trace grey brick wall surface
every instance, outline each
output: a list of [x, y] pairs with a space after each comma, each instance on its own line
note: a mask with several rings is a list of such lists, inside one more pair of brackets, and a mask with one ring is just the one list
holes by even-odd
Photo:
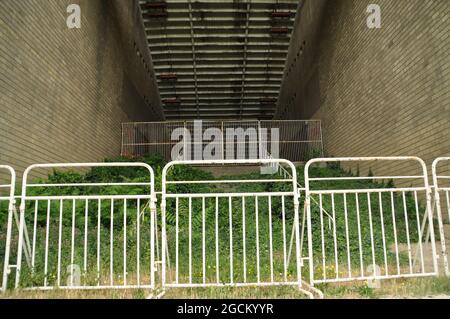
[[[329, 156], [384, 156], [407, 155], [418, 156], [425, 160], [430, 171], [432, 161], [436, 156], [450, 156], [450, 0], [305, 0], [292, 40], [278, 106], [277, 118], [301, 119], [316, 118], [322, 120], [325, 149]], [[397, 164], [390, 165], [361, 164], [360, 170], [364, 175], [370, 167], [378, 173], [407, 174], [416, 170], [414, 164]], [[380, 4], [382, 21], [381, 29], [368, 29], [366, 7], [372, 3]], [[442, 172], [450, 173], [450, 166], [442, 167]]]
[[[74, 162], [97, 161], [120, 154], [121, 132], [121, 123], [127, 121], [163, 119], [153, 68], [140, 18], [137, 0], [0, 0], [0, 163], [12, 165], [20, 174], [29, 164], [43, 162]], [[82, 24], [80, 29], [68, 29], [66, 24], [67, 6], [73, 2], [81, 6]]]

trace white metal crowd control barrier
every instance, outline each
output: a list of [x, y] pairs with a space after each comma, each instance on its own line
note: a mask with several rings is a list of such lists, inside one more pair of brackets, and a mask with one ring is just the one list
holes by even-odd
[[[427, 170], [424, 161], [416, 157], [364, 157], [360, 158], [321, 158], [310, 160], [305, 167], [305, 207], [307, 214], [307, 231], [310, 284], [360, 280], [408, 277], [433, 276], [438, 274], [431, 202], [431, 191], [428, 183]], [[416, 163], [419, 174], [407, 176], [373, 176], [363, 177], [350, 175], [346, 176], [311, 177], [311, 166], [316, 163], [349, 162], [355, 166], [368, 161], [386, 163], [396, 161], [402, 164], [409, 162]], [[425, 247], [424, 224], [429, 226], [431, 247]], [[325, 210], [332, 215], [332, 228], [326, 227], [323, 222]], [[418, 251], [420, 264], [414, 265], [413, 252]], [[363, 180], [372, 180], [371, 185], [357, 183]], [[411, 183], [415, 185], [396, 187], [397, 181], [402, 185]], [[383, 184], [387, 180], [391, 180], [390, 186]], [[333, 182], [334, 187], [330, 186], [329, 181]]]
[[[27, 289], [51, 289], [55, 287], [63, 289], [148, 288], [153, 290], [155, 283], [154, 250], [156, 202], [154, 187], [154, 173], [151, 167], [144, 163], [75, 163], [71, 164], [36, 164], [27, 168], [23, 176], [20, 210], [20, 220], [15, 281], [15, 287], [23, 287]], [[95, 175], [89, 180], [79, 180], [68, 182], [51, 181], [47, 183], [29, 183], [28, 178], [31, 171], [39, 169], [70, 169], [75, 168], [84, 169], [89, 168], [104, 169], [131, 167], [148, 171], [148, 178], [142, 182], [127, 182], [126, 179], [117, 182], [119, 176], [113, 176], [111, 182], [96, 181]], [[22, 253], [26, 245], [26, 229], [31, 229], [30, 245], [30, 267], [24, 268], [22, 264]], [[134, 195], [124, 191], [125, 187], [132, 187]], [[4, 261], [9, 266], [9, 260]], [[12, 228], [9, 222], [8, 229]]]
[[2, 281], [2, 290], [6, 290], [6, 280], [9, 270], [7, 261], [10, 255], [11, 237], [10, 230], [12, 227], [14, 211], [15, 211], [15, 192], [16, 174], [13, 168], [9, 166], [4, 165], [0, 165], [0, 170], [8, 174], [9, 178], [6, 184], [0, 184], [0, 214], [6, 217], [6, 233], [4, 262]]
[[[156, 263], [162, 262], [161, 288], [191, 287], [246, 286], [295, 286], [309, 296], [323, 295], [312, 285], [322, 283], [439, 275], [433, 222], [434, 204], [441, 242], [441, 253], [445, 274], [449, 275], [448, 257], [445, 239], [445, 213], [450, 218], [450, 176], [439, 172], [441, 166], [450, 163], [450, 158], [438, 158], [433, 163], [434, 201], [425, 163], [418, 157], [359, 157], [355, 158], [318, 158], [309, 161], [305, 167], [304, 221], [300, 222], [300, 189], [295, 165], [284, 159], [174, 161], [167, 164], [162, 173], [161, 225], [162, 229], [162, 260], [155, 261], [155, 254], [158, 250], [155, 181], [153, 169], [145, 163], [105, 163], [35, 164], [24, 171], [19, 217], [15, 203], [15, 172], [10, 166], [0, 166], [9, 176], [8, 182], [0, 185], [0, 213], [7, 215], [2, 290], [12, 286], [28, 289], [87, 289], [156, 288]], [[177, 179], [177, 167], [181, 165], [191, 166], [258, 165], [274, 165], [280, 168], [279, 176], [250, 175], [248, 179], [207, 179], [196, 170], [190, 181]], [[314, 176], [313, 164], [338, 162], [355, 166], [364, 163], [395, 163], [417, 167], [417, 172], [409, 175], [357, 176], [342, 171], [336, 176]], [[60, 181], [57, 173], [45, 183], [33, 183], [28, 181], [31, 172], [36, 170], [94, 168], [86, 178], [74, 173], [72, 181]], [[110, 172], [112, 181], [96, 180], [95, 169], [111, 169], [115, 167], [148, 170], [148, 178], [138, 182], [127, 182], [119, 170]], [[309, 284], [303, 281], [302, 276], [309, 271]], [[304, 235], [308, 245], [303, 245]], [[15, 218], [18, 229], [13, 227]]]
[[[446, 276], [450, 276], [450, 271], [448, 261], [448, 256], [446, 244], [446, 235], [450, 235], [445, 232], [444, 225], [445, 215], [446, 215], [447, 221], [446, 225], [450, 224], [450, 173], [443, 175], [439, 175], [439, 168], [440, 164], [446, 164], [450, 166], [450, 157], [441, 157], [436, 159], [435, 159], [432, 165], [432, 172], [434, 188], [434, 194], [435, 206], [437, 214], [439, 225], [439, 230], [441, 245], [441, 255], [443, 264], [444, 272]], [[445, 214], [446, 210], [447, 214]]]
[[[301, 291], [312, 297], [312, 292], [305, 290], [310, 286], [302, 282], [299, 234], [299, 209], [296, 168], [290, 161], [279, 159], [255, 160], [177, 161], [168, 163], [163, 170], [162, 181], [162, 254], [162, 288], [172, 287], [249, 286], [265, 286], [288, 285], [298, 286]], [[274, 163], [286, 166], [291, 172], [292, 177], [275, 179], [255, 179], [251, 178], [242, 180], [225, 179], [217, 180], [169, 180], [170, 171], [177, 165], [268, 165]], [[288, 263], [289, 229], [294, 228], [294, 242], [295, 256], [292, 263]], [[171, 188], [174, 184], [183, 185], [184, 190], [175, 192]], [[223, 184], [223, 188], [216, 187]]]

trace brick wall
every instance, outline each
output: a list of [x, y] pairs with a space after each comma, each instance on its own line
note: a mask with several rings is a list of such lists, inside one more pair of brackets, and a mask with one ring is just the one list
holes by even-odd
[[[12, 165], [19, 173], [29, 164], [41, 162], [72, 162], [95, 161], [120, 154], [121, 132], [121, 123], [125, 121], [146, 120], [159, 120], [163, 118], [150, 56], [140, 18], [137, 0], [20, 0], [0, 0], [0, 163]], [[74, 2], [81, 6], [82, 22], [81, 29], [68, 29], [66, 25], [66, 7]]]
[[[293, 35], [278, 106], [277, 118], [301, 119], [322, 118], [325, 149], [329, 156], [374, 156], [413, 155], [424, 158], [431, 172], [431, 162], [436, 156], [450, 156], [450, 2], [446, 0], [334, 0], [330, 1], [306, 0], [297, 19], [297, 27]], [[382, 16], [382, 29], [369, 29], [366, 25], [367, 14], [366, 9], [369, 3], [380, 4]], [[360, 170], [365, 174], [370, 167], [378, 173], [392, 172], [401, 174], [412, 172], [414, 167], [408, 165], [382, 165], [364, 164]], [[441, 170], [450, 173], [450, 166]]]

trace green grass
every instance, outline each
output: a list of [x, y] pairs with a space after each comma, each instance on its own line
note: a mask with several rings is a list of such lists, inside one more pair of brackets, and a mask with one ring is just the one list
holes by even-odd
[[[324, 292], [325, 298], [335, 299], [352, 298], [370, 299], [389, 298], [450, 298], [450, 278], [422, 278], [420, 279], [402, 279], [382, 281], [380, 289], [375, 289], [368, 287], [366, 283], [337, 284], [317, 285]], [[224, 288], [187, 288], [167, 289], [163, 298], [170, 299], [185, 299], [202, 298], [223, 299], [234, 298], [256, 299], [273, 298], [296, 299], [307, 298], [294, 287], [270, 287], [248, 288], [234, 288], [226, 287]], [[151, 291], [142, 289], [128, 290], [104, 290], [88, 291], [84, 290], [78, 291], [71, 290], [31, 291], [26, 291], [20, 290], [12, 290], [0, 295], [0, 298], [57, 298], [104, 299], [102, 298], [119, 299], [125, 298], [134, 299], [144, 299], [151, 295]]]

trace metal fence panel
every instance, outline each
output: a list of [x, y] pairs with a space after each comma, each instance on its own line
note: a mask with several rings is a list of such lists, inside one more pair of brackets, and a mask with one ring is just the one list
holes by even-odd
[[177, 142], [172, 140], [171, 137], [172, 132], [177, 128], [182, 128], [185, 126], [185, 122], [180, 121], [176, 122], [160, 122], [138, 123], [122, 123], [122, 147], [121, 152], [122, 156], [131, 157], [141, 157], [146, 155], [158, 153], [166, 159], [171, 158], [171, 151], [173, 147]]
[[[163, 254], [162, 281], [163, 287], [258, 286], [293, 285], [302, 289], [299, 231], [297, 177], [295, 165], [286, 160], [269, 160], [174, 161], [164, 167], [162, 179], [162, 250]], [[171, 180], [169, 176], [171, 168], [178, 165], [267, 165], [275, 162], [286, 166], [291, 172], [292, 177], [271, 179], [264, 175], [259, 179], [250, 178], [243, 180]], [[173, 192], [173, 184], [183, 185], [186, 190]], [[268, 190], [264, 187], [254, 186], [271, 184], [277, 190]], [[292, 245], [295, 256], [290, 259], [288, 253]], [[289, 244], [289, 234], [293, 228], [293, 239]], [[220, 183], [225, 188], [216, 188]]]
[[450, 157], [441, 157], [436, 159], [435, 159], [432, 165], [432, 173], [434, 188], [434, 203], [438, 218], [441, 249], [440, 255], [442, 259], [442, 265], [446, 276], [450, 276], [450, 271], [448, 261], [448, 249], [447, 242], [450, 237], [450, 226], [449, 228], [450, 220], [450, 173], [440, 173], [440, 168], [446, 165], [448, 169], [450, 165]]
[[[418, 157], [349, 157], [345, 158], [318, 158], [310, 160], [305, 166], [304, 221], [300, 222], [299, 207], [301, 186], [297, 183], [297, 169], [290, 161], [279, 159], [172, 161], [162, 171], [161, 221], [162, 287], [261, 286], [293, 285], [312, 297], [311, 291], [321, 294], [302, 281], [302, 276], [308, 271], [310, 284], [364, 280], [434, 276], [438, 275], [439, 259], [448, 277], [449, 271], [446, 237], [450, 218], [450, 177], [443, 168], [450, 164], [450, 157], [437, 158], [432, 165], [433, 186], [429, 185], [426, 164]], [[15, 205], [15, 171], [9, 166], [0, 166], [11, 178], [4, 184], [0, 184], [0, 209], [6, 229], [2, 290], [6, 289], [14, 276], [14, 286], [29, 289], [54, 289], [155, 288], [155, 253], [158, 249], [155, 180], [152, 168], [144, 163], [77, 163], [73, 164], [38, 164], [28, 167], [23, 177], [19, 217]], [[28, 182], [30, 172], [37, 169], [108, 168], [112, 167], [148, 170], [148, 180], [137, 182], [128, 182], [85, 180], [74, 182], [62, 181]], [[170, 170], [177, 165], [199, 166], [256, 165], [274, 165], [279, 167], [279, 176], [264, 175], [237, 180], [232, 178], [207, 180], [194, 176], [189, 180], [179, 180]], [[339, 167], [340, 162], [355, 166], [369, 162], [395, 162], [401, 165], [414, 163], [418, 170], [407, 175], [356, 176], [341, 170], [339, 174], [314, 176], [313, 164], [324, 164]], [[440, 259], [436, 250], [434, 218], [437, 219], [440, 242]], [[121, 187], [133, 187], [133, 196]], [[305, 237], [308, 245], [302, 245]]]
[[[279, 144], [279, 154], [276, 158], [283, 158], [293, 161], [306, 161], [314, 157], [323, 156], [323, 146], [320, 120], [310, 120], [236, 121], [221, 121], [203, 120], [202, 125], [202, 130], [198, 132], [195, 129], [194, 121], [183, 121], [122, 123], [122, 156], [139, 157], [159, 153], [167, 160], [195, 160], [202, 159], [202, 151], [211, 141], [209, 137], [203, 140], [203, 134], [210, 129], [220, 130], [221, 134], [213, 143], [217, 147], [219, 159], [258, 159], [274, 158], [266, 153], [271, 153], [275, 145], [272, 141], [272, 137], [275, 138], [275, 142]], [[189, 144], [183, 158], [171, 158], [171, 150], [180, 140]], [[245, 135], [244, 139], [227, 138], [227, 131], [240, 129]], [[175, 136], [172, 140], [172, 132], [177, 129], [184, 129], [188, 131], [187, 136]], [[277, 137], [275, 133], [276, 128], [279, 132]]]
[[[365, 158], [321, 158], [310, 160], [305, 167], [305, 205], [307, 216], [308, 257], [311, 283], [342, 282], [346, 281], [408, 277], [433, 276], [438, 275], [431, 203], [431, 196], [425, 163], [417, 157], [367, 157]], [[404, 162], [411, 161], [417, 165], [419, 174], [409, 176], [369, 176], [365, 177], [342, 174], [339, 176], [311, 177], [311, 165], [315, 163], [326, 163], [351, 162], [355, 165], [364, 161], [395, 161]], [[395, 180], [410, 181], [411, 187], [395, 187]], [[331, 222], [327, 225], [324, 217], [326, 213], [332, 216]], [[425, 230], [428, 225], [430, 244], [427, 244]], [[363, 180], [367, 182], [363, 184], [357, 184]], [[366, 185], [369, 179], [371, 185]], [[334, 186], [330, 186], [332, 181]]]
[[295, 162], [307, 161], [312, 158], [317, 157], [324, 156], [322, 135], [321, 124], [320, 120], [266, 120], [260, 122], [261, 129], [267, 129], [267, 136], [262, 133], [262, 145], [266, 145], [267, 150], [272, 150], [271, 131], [274, 127], [279, 129], [278, 138], [280, 158], [285, 158]]
[[[155, 216], [156, 212], [154, 186], [154, 173], [149, 165], [142, 163], [75, 163], [73, 164], [38, 164], [28, 167], [24, 173], [21, 198], [17, 259], [15, 279], [15, 287], [23, 287], [27, 289], [52, 289], [56, 287], [63, 289], [148, 288], [153, 289], [155, 284], [154, 249]], [[148, 178], [141, 182], [117, 182], [114, 175], [109, 182], [91, 180], [87, 181], [35, 183], [28, 181], [28, 175], [33, 170], [41, 169], [131, 168], [148, 171]], [[29, 267], [24, 267], [22, 260], [22, 251], [29, 245], [30, 260]], [[123, 189], [129, 187], [133, 189], [133, 196]], [[31, 230], [27, 245], [27, 229]]]

